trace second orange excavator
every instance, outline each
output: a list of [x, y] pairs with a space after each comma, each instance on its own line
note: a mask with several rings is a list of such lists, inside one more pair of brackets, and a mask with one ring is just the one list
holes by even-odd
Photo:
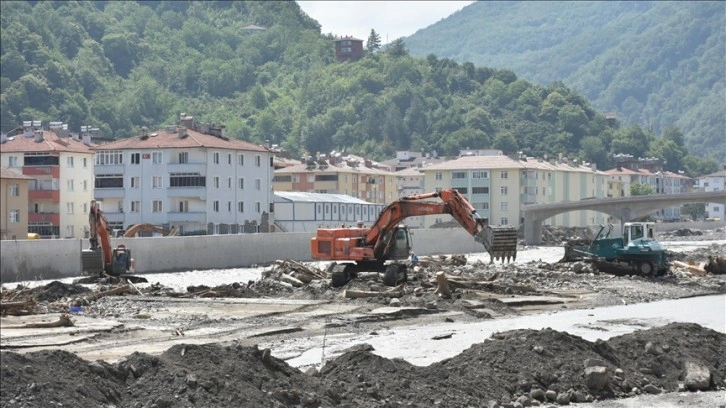
[[[386, 286], [394, 286], [407, 279], [408, 265], [405, 261], [412, 254], [411, 235], [407, 226], [400, 224], [406, 217], [441, 214], [449, 214], [479, 242], [483, 244], [490, 256], [492, 262], [497, 259], [510, 261], [516, 259], [517, 245], [517, 229], [512, 226], [490, 226], [487, 218], [480, 217], [476, 210], [458, 190], [448, 189], [430, 193], [413, 195], [401, 198], [384, 208], [371, 228], [352, 228], [318, 229], [316, 236], [311, 239], [311, 252], [313, 259], [335, 261], [331, 275], [333, 287], [343, 286], [361, 271], [375, 271], [384, 273], [383, 281]], [[426, 201], [437, 198], [441, 201]]]

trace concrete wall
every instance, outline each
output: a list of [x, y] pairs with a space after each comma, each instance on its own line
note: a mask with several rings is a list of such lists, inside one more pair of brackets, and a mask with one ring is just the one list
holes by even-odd
[[[245, 267], [268, 264], [281, 259], [293, 259], [301, 261], [310, 261], [310, 240], [315, 233], [273, 233], [179, 237], [121, 238], [112, 240], [113, 247], [123, 243], [131, 250], [137, 266], [137, 273], [148, 273]], [[57, 239], [53, 240], [0, 240], [0, 282], [4, 283], [22, 280], [45, 279], [78, 276], [81, 269], [80, 252], [89, 247], [88, 240], [72, 239]], [[484, 247], [478, 243], [462, 228], [439, 228], [431, 229], [412, 230], [413, 247], [418, 256], [457, 253], [485, 252]], [[656, 229], [658, 233], [681, 228], [704, 229], [724, 228], [726, 221], [717, 222], [659, 223]], [[615, 225], [615, 231], [620, 231], [619, 225]]]

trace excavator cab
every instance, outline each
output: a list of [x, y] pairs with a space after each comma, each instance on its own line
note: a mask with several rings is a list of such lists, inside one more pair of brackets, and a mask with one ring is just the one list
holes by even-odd
[[411, 248], [412, 248], [410, 232], [406, 225], [400, 224], [391, 231], [389, 237], [385, 237], [384, 240], [388, 241], [389, 249], [387, 253], [387, 260], [401, 260], [406, 259], [410, 256]]

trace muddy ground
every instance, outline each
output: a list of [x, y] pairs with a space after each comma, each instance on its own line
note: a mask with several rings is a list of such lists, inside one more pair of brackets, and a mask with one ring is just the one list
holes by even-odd
[[[268, 267], [260, 280], [209, 287], [197, 284], [180, 293], [160, 285], [77, 285], [54, 282], [34, 288], [5, 285], [0, 295], [5, 316], [0, 321], [2, 355], [0, 405], [12, 407], [82, 406], [117, 407], [254, 407], [314, 406], [373, 407], [420, 406], [460, 407], [561, 405], [667, 392], [726, 391], [726, 335], [694, 324], [679, 323], [594, 342], [551, 329], [507, 331], [482, 340], [457, 356], [423, 367], [375, 355], [370, 347], [359, 346], [303, 373], [256, 345], [272, 338], [282, 341], [299, 337], [355, 331], [366, 334], [384, 327], [452, 319], [463, 322], [534, 313], [563, 308], [586, 308], [726, 293], [726, 275], [698, 275], [678, 267], [661, 277], [619, 276], [599, 272], [588, 263], [565, 264], [536, 261], [520, 264], [491, 264], [461, 256], [423, 257], [406, 283], [396, 288], [384, 287], [376, 274], [363, 275], [341, 288], [332, 288], [320, 265], [284, 261]], [[703, 245], [698, 250], [672, 254], [672, 259], [697, 265], [711, 256], [726, 254], [726, 245]], [[680, 232], [667, 239], [723, 239], [724, 231]], [[450, 284], [451, 298], [442, 297], [435, 274], [444, 271]], [[73, 326], [45, 328], [41, 325], [60, 321], [67, 314]], [[383, 317], [375, 311], [393, 306], [402, 312]], [[346, 299], [351, 293], [366, 296]], [[335, 322], [358, 317], [344, 324]]]

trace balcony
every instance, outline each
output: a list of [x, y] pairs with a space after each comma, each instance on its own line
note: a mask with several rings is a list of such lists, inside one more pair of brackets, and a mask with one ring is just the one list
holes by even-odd
[[167, 172], [172, 173], [198, 173], [202, 175], [206, 174], [206, 163], [170, 163], [166, 165]]
[[28, 213], [28, 223], [48, 224], [55, 225], [60, 225], [60, 213]]
[[22, 169], [22, 173], [27, 176], [51, 176], [54, 178], [60, 178], [60, 167], [53, 165], [49, 165], [45, 166], [24, 166]]
[[103, 214], [109, 223], [114, 224], [118, 223], [123, 224], [124, 224], [125, 218], [125, 214], [122, 212], [103, 212]]
[[122, 198], [125, 196], [125, 192], [124, 188], [94, 188], [94, 194], [95, 198], [99, 199], [112, 198]]
[[169, 223], [180, 222], [193, 222], [206, 223], [206, 212], [167, 212], [167, 219]]
[[166, 189], [167, 197], [174, 198], [198, 198], [204, 200], [206, 197], [206, 187], [170, 187]]
[[60, 190], [40, 189], [35, 190], [28, 190], [28, 198], [30, 201], [39, 200], [50, 200], [56, 203], [60, 201]]

